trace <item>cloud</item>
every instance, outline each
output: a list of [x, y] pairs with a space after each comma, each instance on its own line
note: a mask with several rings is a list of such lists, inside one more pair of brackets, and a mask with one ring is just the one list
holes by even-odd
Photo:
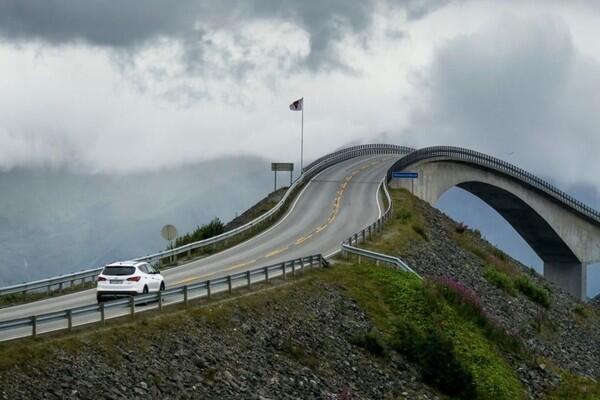
[[[239, 33], [238, 26], [263, 20], [278, 20], [292, 24], [308, 32], [310, 39], [310, 52], [301, 63], [306, 67], [316, 70], [344, 65], [336, 53], [335, 46], [347, 33], [361, 33], [369, 28], [375, 5], [375, 1], [353, 0], [334, 0], [325, 2], [284, 0], [226, 0], [217, 2], [208, 0], [179, 0], [175, 2], [148, 0], [141, 3], [135, 0], [123, 0], [117, 4], [107, 0], [94, 0], [83, 2], [68, 0], [41, 0], [24, 2], [17, 0], [8, 0], [0, 3], [0, 33], [7, 41], [27, 41], [36, 40], [55, 45], [71, 44], [81, 42], [97, 46], [106, 47], [126, 53], [133, 53], [147, 45], [161, 39], [171, 39], [177, 41], [184, 50], [182, 57], [191, 70], [201, 70], [208, 52], [214, 49], [214, 32], [220, 30]], [[233, 34], [235, 41], [242, 46], [251, 44], [248, 37]], [[245, 64], [235, 59], [237, 68], [244, 70]]]
[[599, 129], [600, 115], [596, 110], [600, 103], [600, 64], [584, 56], [575, 48], [570, 30], [563, 20], [549, 16], [521, 17], [506, 14], [498, 23], [468, 35], [462, 35], [448, 40], [437, 49], [421, 83], [426, 89], [426, 100], [412, 110], [411, 130], [421, 145], [451, 144], [474, 148], [497, 155], [544, 176], [564, 187], [575, 182], [592, 184], [600, 188], [600, 178], [596, 173], [600, 168], [600, 159], [596, 156], [600, 145]]

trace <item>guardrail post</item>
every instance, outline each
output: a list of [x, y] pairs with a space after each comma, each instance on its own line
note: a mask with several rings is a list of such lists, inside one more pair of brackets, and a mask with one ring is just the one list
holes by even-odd
[[301, 259], [301, 266], [300, 271], [303, 275], [304, 274], [304, 270], [305, 266], [304, 267], [305, 259]]
[[68, 329], [69, 332], [72, 331], [72, 310], [70, 309], [68, 310], [67, 311]]
[[311, 255], [310, 257], [309, 255], [309, 260], [310, 266], [312, 269], [314, 261], [313, 260], [313, 255]]
[[356, 256], [358, 257], [358, 264], [361, 264], [361, 256], [360, 255]]
[[227, 276], [228, 292], [231, 293], [232, 291], [232, 279], [230, 274], [229, 276]]
[[70, 282], [70, 286], [72, 289], [75, 285], [75, 280], [71, 280]]
[[284, 281], [286, 278], [286, 263], [285, 261], [281, 263], [282, 270], [282, 274]]
[[189, 249], [187, 253], [187, 257], [190, 258], [191, 258], [192, 254], [192, 249]]
[[296, 268], [296, 260], [292, 260], [292, 275], [295, 276]]
[[131, 296], [130, 301], [130, 315], [132, 319], [134, 319], [135, 313], [135, 300], [134, 296]]
[[158, 307], [159, 311], [162, 311], [163, 305], [163, 300], [162, 291], [159, 291], [157, 295], [158, 295]]
[[269, 272], [268, 267], [264, 267], [264, 271], [265, 279], [266, 283], [269, 283]]
[[355, 233], [354, 236], [355, 243], [358, 245], [358, 233]]
[[362, 241], [365, 242], [366, 240], [366, 233], [364, 229], [361, 231], [362, 237]]
[[212, 281], [208, 280], [206, 282], [207, 298], [210, 298], [211, 296], [211, 282]]
[[32, 331], [32, 337], [35, 338], [36, 338], [37, 334], [37, 318], [35, 315], [31, 317]]
[[251, 284], [251, 278], [250, 271], [246, 271], [247, 286], [249, 287]]
[[105, 325], [105, 305], [102, 301], [100, 304], [100, 318], [102, 325]]
[[186, 284], [183, 289], [184, 293], [184, 307], [186, 307], [187, 309], [188, 303], [188, 287]]

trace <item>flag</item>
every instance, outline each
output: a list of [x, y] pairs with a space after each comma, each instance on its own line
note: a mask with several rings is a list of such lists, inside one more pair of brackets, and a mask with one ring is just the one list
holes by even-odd
[[302, 111], [303, 109], [303, 98], [300, 99], [295, 101], [289, 106], [290, 110], [295, 111]]

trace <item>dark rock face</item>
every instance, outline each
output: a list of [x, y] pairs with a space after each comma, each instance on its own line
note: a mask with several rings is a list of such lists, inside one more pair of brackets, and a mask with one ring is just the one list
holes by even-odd
[[[552, 284], [529, 268], [509, 258], [509, 261], [529, 276], [531, 280], [541, 287], [548, 287], [551, 291], [551, 304], [548, 310], [543, 308], [521, 295], [513, 297], [489, 283], [483, 276], [486, 262], [469, 251], [457, 245], [453, 238], [457, 228], [457, 224], [441, 212], [418, 200], [417, 207], [424, 216], [427, 241], [414, 241], [401, 256], [418, 272], [424, 276], [433, 277], [451, 277], [472, 289], [480, 298], [485, 311], [501, 326], [509, 332], [521, 338], [528, 350], [538, 357], [538, 371], [523, 366], [515, 365], [526, 385], [534, 392], [538, 386], [552, 385], [557, 377], [548, 376], [548, 364], [585, 376], [600, 378], [600, 320], [599, 315], [590, 310], [585, 317], [577, 313], [577, 308], [585, 307], [566, 292]], [[483, 239], [477, 239], [481, 245], [492, 246]]]
[[116, 343], [110, 351], [98, 350], [96, 343], [84, 343], [74, 351], [58, 351], [49, 358], [48, 365], [27, 372], [16, 370], [7, 371], [0, 376], [0, 392], [3, 399], [149, 399], [185, 399], [192, 398], [225, 399], [381, 399], [389, 395], [393, 398], [438, 399], [434, 391], [422, 383], [417, 372], [400, 356], [393, 354], [386, 358], [373, 356], [350, 342], [353, 336], [367, 332], [372, 327], [364, 314], [353, 301], [326, 284], [316, 283], [310, 293], [296, 286], [289, 289], [289, 296], [264, 302], [259, 313], [233, 305], [224, 322], [204, 317], [187, 317], [182, 325], [162, 330], [150, 342], [146, 336], [137, 343]]

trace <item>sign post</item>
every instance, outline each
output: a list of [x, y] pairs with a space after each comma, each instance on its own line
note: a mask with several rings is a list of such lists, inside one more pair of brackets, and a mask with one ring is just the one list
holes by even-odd
[[[166, 224], [161, 230], [161, 236], [170, 243], [170, 246], [173, 252], [171, 256], [171, 262], [173, 262], [175, 253], [174, 252], [174, 248], [173, 241], [177, 236], [177, 230], [175, 226], [170, 224]], [[160, 265], [160, 261], [159, 259], [159, 263]]]
[[277, 172], [280, 171], [289, 171], [290, 173], [290, 187], [292, 184], [292, 173], [294, 168], [294, 164], [292, 163], [272, 163], [271, 165], [271, 169], [274, 173], [274, 191], [278, 190], [277, 189]]

